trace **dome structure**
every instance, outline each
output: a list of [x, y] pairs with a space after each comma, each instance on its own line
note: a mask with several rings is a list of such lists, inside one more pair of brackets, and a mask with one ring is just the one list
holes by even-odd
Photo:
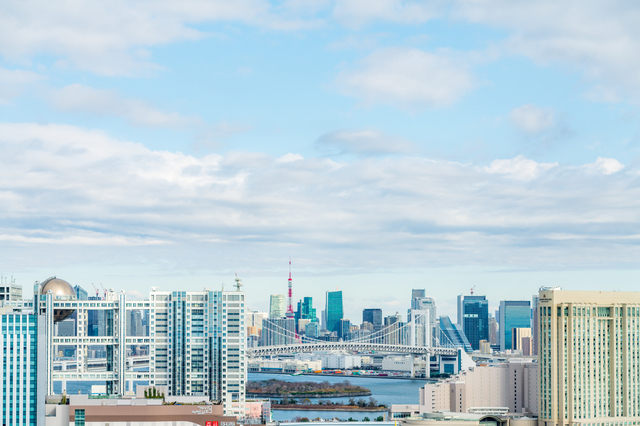
[[[53, 295], [53, 300], [76, 300], [77, 295], [74, 288], [66, 281], [55, 277], [51, 277], [42, 283], [40, 293], [45, 295], [51, 291]], [[56, 309], [54, 312], [54, 322], [58, 322], [68, 318], [73, 314], [73, 309]]]

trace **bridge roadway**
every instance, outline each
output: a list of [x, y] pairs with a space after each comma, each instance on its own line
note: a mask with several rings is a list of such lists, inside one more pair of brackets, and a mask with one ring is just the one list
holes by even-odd
[[342, 342], [295, 343], [287, 345], [247, 348], [247, 355], [250, 357], [257, 357], [273, 355], [297, 353], [307, 353], [319, 351], [349, 351], [393, 353], [421, 355], [446, 355], [453, 356], [457, 355], [457, 349], [444, 347], [423, 347], [396, 345], [392, 344], [352, 342], [345, 341]]

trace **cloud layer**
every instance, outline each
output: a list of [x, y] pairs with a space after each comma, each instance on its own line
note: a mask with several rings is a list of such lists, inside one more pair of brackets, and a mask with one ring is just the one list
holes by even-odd
[[[35, 248], [59, 247], [51, 254], [61, 256], [73, 247], [99, 248], [111, 259], [133, 256], [136, 247], [145, 246], [145, 262], [159, 263], [189, 259], [196, 267], [225, 268], [230, 260], [256, 268], [265, 267], [276, 257], [293, 251], [309, 265], [322, 269], [343, 269], [469, 265], [544, 268], [615, 265], [636, 262], [640, 237], [638, 170], [626, 168], [616, 160], [603, 158], [580, 167], [538, 163], [523, 157], [496, 161], [485, 167], [413, 157], [371, 158], [345, 163], [290, 154], [279, 159], [261, 153], [235, 153], [195, 157], [171, 152], [150, 150], [139, 144], [115, 140], [102, 133], [64, 125], [0, 124], [0, 217], [4, 262], [18, 268], [30, 261], [15, 256], [17, 245]], [[179, 254], [169, 254], [171, 247], [180, 247]], [[64, 255], [64, 262], [80, 261]]]

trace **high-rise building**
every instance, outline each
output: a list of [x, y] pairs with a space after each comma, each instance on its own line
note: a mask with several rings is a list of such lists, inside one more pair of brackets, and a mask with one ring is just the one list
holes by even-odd
[[538, 335], [539, 325], [539, 314], [538, 310], [539, 298], [536, 294], [532, 298], [532, 320], [531, 324], [532, 332], [532, 348], [531, 348], [533, 357], [538, 355], [538, 349], [539, 339]]
[[512, 342], [511, 344], [512, 350], [518, 350], [522, 352], [526, 356], [531, 356], [531, 328], [529, 327], [525, 328], [515, 327], [512, 330]]
[[[46, 343], [46, 366], [43, 376], [47, 394], [53, 394], [53, 380], [106, 380], [107, 394], [124, 395], [127, 389], [127, 383], [144, 376], [151, 386], [166, 386], [170, 396], [205, 396], [209, 399], [221, 401], [227, 414], [243, 413], [247, 372], [246, 365], [246, 338], [244, 293], [239, 291], [241, 284], [237, 278], [237, 291], [159, 291], [153, 288], [147, 301], [128, 301], [125, 292], [107, 292], [105, 301], [77, 300], [74, 288], [65, 281], [54, 277], [34, 286], [35, 303], [22, 302], [23, 308], [29, 305], [44, 316]], [[53, 358], [60, 343], [76, 346], [76, 368], [73, 372], [53, 370]], [[95, 371], [89, 370], [87, 344], [93, 340], [105, 346], [106, 372], [96, 375]], [[106, 334], [98, 339], [88, 339], [87, 313], [92, 310], [105, 311]], [[144, 373], [131, 371], [127, 359], [132, 352], [131, 347], [147, 346], [143, 351], [149, 354], [149, 371]], [[76, 336], [65, 337], [63, 342], [54, 337], [54, 325], [70, 316], [75, 310], [78, 318]], [[149, 332], [144, 336], [127, 335], [127, 321], [131, 311], [144, 311], [142, 326], [149, 324]]]
[[343, 340], [350, 340], [351, 338], [351, 325], [350, 320], [342, 318], [339, 323], [338, 337]]
[[77, 300], [88, 300], [88, 292], [78, 285], [74, 286], [76, 293]]
[[538, 360], [540, 371], [540, 395], [539, 426], [601, 425], [627, 425], [640, 424], [640, 330], [640, 292], [584, 291], [564, 291], [557, 288], [543, 288], [539, 292], [538, 316], [540, 341]]
[[2, 360], [0, 367], [0, 374], [3, 379], [3, 385], [0, 389], [0, 398], [2, 405], [2, 425], [45, 425], [45, 408], [46, 382], [42, 378], [45, 374], [46, 365], [45, 360], [45, 325], [44, 316], [18, 313], [0, 314], [2, 330], [0, 337], [0, 344]]
[[305, 336], [309, 338], [317, 338], [319, 333], [318, 324], [317, 322], [312, 322], [305, 325]]
[[272, 318], [263, 320], [262, 327], [261, 346], [278, 346], [290, 344], [296, 342], [296, 326], [294, 318]]
[[489, 340], [490, 345], [499, 345], [499, 341], [498, 336], [499, 338], [498, 324], [496, 318], [490, 315], [489, 320], [489, 337], [488, 342]]
[[[297, 309], [295, 312], [296, 325], [298, 325], [300, 320], [309, 320], [309, 322], [317, 322], [318, 320], [316, 314], [316, 308], [313, 308], [313, 302], [312, 297], [304, 297], [303, 300], [299, 301], [297, 305]], [[304, 328], [298, 328], [298, 333], [304, 333]]]
[[480, 346], [480, 340], [489, 340], [489, 325], [488, 302], [485, 296], [459, 296], [459, 309], [458, 316], [462, 321], [462, 328], [469, 342], [474, 350], [479, 350]]
[[0, 302], [5, 301], [15, 301], [22, 300], [22, 286], [16, 284], [14, 277], [8, 277], [0, 276]]
[[423, 298], [426, 296], [426, 292], [425, 289], [413, 289], [411, 298], [414, 299], [419, 298]]
[[377, 325], [381, 326], [383, 324], [382, 309], [363, 309], [363, 323], [367, 322], [371, 324], [375, 327]]
[[411, 301], [411, 309], [408, 310], [407, 321], [409, 325], [409, 342], [411, 346], [432, 347], [438, 346], [438, 339], [439, 335], [437, 322], [435, 301], [433, 298], [424, 296], [424, 290], [412, 290], [412, 296], [417, 294], [422, 296], [413, 297]]
[[325, 307], [326, 315], [326, 331], [333, 332], [339, 333], [340, 321], [344, 317], [343, 310], [343, 306], [342, 291], [326, 291], [326, 303]]
[[500, 350], [503, 351], [512, 349], [512, 328], [531, 328], [531, 307], [529, 301], [500, 301]]
[[270, 295], [270, 303], [269, 318], [281, 318], [285, 317], [286, 311], [286, 302], [285, 295], [281, 294]]
[[462, 330], [458, 325], [453, 323], [448, 316], [440, 316], [438, 321], [439, 327], [442, 332], [446, 337], [446, 341], [441, 342], [441, 344], [446, 344], [450, 342], [452, 344], [456, 347], [463, 348], [467, 352], [472, 352], [472, 348], [467, 338]]

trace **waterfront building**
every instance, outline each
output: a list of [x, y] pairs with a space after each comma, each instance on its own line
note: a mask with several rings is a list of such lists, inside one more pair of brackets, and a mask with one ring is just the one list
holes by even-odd
[[342, 291], [326, 291], [326, 298], [325, 310], [326, 314], [326, 331], [333, 332], [340, 333], [340, 322], [344, 317]]
[[[108, 291], [105, 300], [77, 300], [74, 288], [66, 281], [52, 277], [34, 286], [35, 311], [44, 316], [46, 343], [46, 366], [43, 375], [47, 395], [52, 395], [54, 381], [105, 381], [106, 393], [112, 395], [124, 395], [127, 390], [133, 390], [133, 381], [148, 380], [151, 386], [166, 386], [170, 396], [205, 396], [208, 400], [221, 401], [225, 413], [233, 414], [231, 403], [234, 399], [243, 411], [246, 380], [246, 339], [244, 293], [240, 292], [241, 281], [236, 278], [237, 291], [160, 291], [153, 287], [147, 301], [128, 301], [124, 292]], [[76, 349], [76, 370], [54, 370], [53, 364], [59, 345], [73, 345]], [[127, 323], [132, 311], [144, 311], [149, 320], [149, 332], [142, 336], [127, 335]], [[89, 336], [87, 322], [91, 310], [105, 311], [105, 336]], [[71, 316], [75, 311], [78, 316], [75, 336], [57, 337], [54, 332], [55, 324]], [[106, 371], [89, 371], [89, 360], [96, 345], [105, 347]], [[148, 354], [149, 372], [141, 372], [130, 369], [129, 355]], [[22, 301], [17, 308], [34, 308], [34, 303]]]
[[529, 301], [500, 301], [500, 350], [503, 351], [513, 349], [512, 344], [512, 328], [531, 328], [531, 307]]
[[281, 294], [275, 294], [270, 296], [270, 303], [269, 318], [281, 318], [285, 317], [286, 311], [286, 304], [285, 295]]
[[465, 334], [461, 329], [459, 325], [453, 323], [448, 316], [440, 316], [438, 322], [440, 330], [445, 337], [447, 341], [440, 342], [443, 344], [448, 343], [452, 343], [455, 347], [462, 348], [467, 352], [472, 352], [473, 350]]
[[534, 415], [538, 414], [538, 364], [530, 360], [519, 359], [501, 363], [496, 365], [473, 367], [447, 379], [434, 383], [429, 383], [420, 389], [420, 413], [430, 413], [441, 411], [467, 413], [474, 409], [493, 409], [503, 407], [510, 413], [519, 414]]
[[4, 301], [15, 301], [22, 300], [22, 286], [16, 284], [14, 277], [8, 277], [0, 276], [0, 304]]
[[580, 425], [605, 425], [618, 426], [638, 424], [640, 420], [640, 326], [640, 292], [570, 291], [542, 287], [539, 293], [539, 331], [540, 399], [541, 403], [539, 417], [541, 426]]
[[480, 340], [489, 340], [489, 325], [488, 302], [485, 296], [458, 296], [458, 316], [462, 329], [468, 340], [474, 350], [479, 350], [479, 344]]
[[0, 373], [3, 383], [0, 395], [2, 402], [2, 425], [44, 425], [45, 413], [44, 403], [46, 391], [46, 382], [40, 379], [46, 369], [45, 358], [45, 324], [44, 317], [31, 314], [17, 313], [9, 313], [0, 315], [1, 326], [0, 343], [2, 358], [0, 366]]

